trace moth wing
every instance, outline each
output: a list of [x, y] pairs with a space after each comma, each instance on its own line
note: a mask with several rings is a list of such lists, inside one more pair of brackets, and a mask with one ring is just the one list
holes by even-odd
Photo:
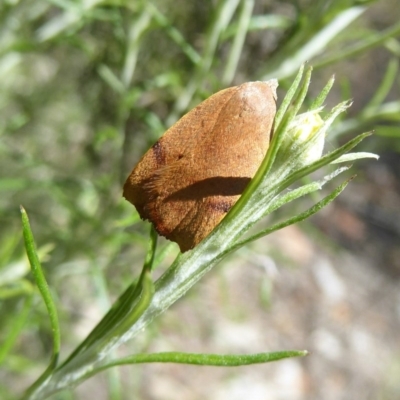
[[167, 166], [171, 166], [178, 161], [182, 159], [190, 160], [198, 146], [198, 142], [212, 130], [221, 111], [229, 100], [237, 90], [237, 87], [233, 87], [221, 91], [211, 96], [186, 114], [170, 128], [164, 134], [149, 150], [142, 158], [133, 170], [124, 184], [123, 195], [127, 200], [134, 204], [142, 218], [147, 219], [142, 213], [147, 200], [145, 191], [143, 191], [143, 185], [147, 182], [151, 181], [154, 173]]
[[[176, 173], [179, 169], [167, 167], [162, 176], [155, 174], [145, 187], [149, 199], [144, 208], [144, 213], [154, 224], [158, 233], [170, 240], [177, 242], [182, 252], [186, 251], [196, 246], [202, 239], [208, 235], [223, 218], [236, 201], [240, 195], [218, 195], [224, 191], [223, 177], [218, 183], [219, 191], [215, 191], [213, 183], [206, 180], [181, 189], [175, 189], [172, 182], [166, 192], [164, 184], [169, 181], [167, 176], [176, 181]], [[241, 193], [248, 181], [240, 182], [241, 187], [235, 193]], [[231, 190], [232, 183], [229, 178], [225, 178], [229, 181], [225, 185]]]
[[135, 205], [142, 218], [150, 220], [160, 234], [178, 243], [182, 252], [192, 248], [208, 235], [227, 213], [237, 200], [258, 168], [268, 148], [275, 111], [275, 92], [266, 82], [252, 82], [219, 92], [202, 103], [183, 117], [165, 133], [163, 137], [148, 151], [134, 169], [124, 185], [124, 197]]

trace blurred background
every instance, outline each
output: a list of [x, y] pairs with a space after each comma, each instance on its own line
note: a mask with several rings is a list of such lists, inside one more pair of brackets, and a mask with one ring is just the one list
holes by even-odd
[[[0, 0], [0, 399], [15, 399], [47, 366], [51, 349], [50, 325], [43, 301], [33, 283], [23, 248], [19, 207], [21, 203], [28, 212], [43, 265], [58, 308], [62, 335], [62, 359], [77, 346], [120, 294], [136, 278], [142, 266], [150, 227], [122, 197], [122, 184], [143, 153], [180, 116], [217, 90], [249, 81], [279, 78], [278, 105], [303, 61], [315, 66], [310, 94], [318, 93], [333, 73], [337, 81], [327, 101], [327, 108], [352, 97], [354, 106], [333, 126], [326, 143], [327, 151], [360, 133], [374, 129], [375, 135], [364, 141], [357, 149], [378, 153], [381, 159], [357, 162], [348, 175], [358, 174], [338, 200], [310, 220], [275, 233], [236, 253], [209, 273], [190, 292], [142, 333], [116, 352], [115, 357], [136, 352], [177, 351], [220, 353], [248, 353], [306, 348], [311, 354], [304, 358], [239, 368], [190, 367], [168, 363], [120, 368], [97, 375], [75, 389], [55, 395], [51, 399], [235, 400], [372, 399], [400, 399], [400, 82], [399, 75], [400, 39], [400, 0], [357, 1], [353, 0], [207, 0], [197, 1], [173, 0]], [[168, 252], [157, 276], [172, 262], [179, 248], [160, 238], [161, 250]], [[307, 207], [307, 199], [284, 211], [290, 215]]]

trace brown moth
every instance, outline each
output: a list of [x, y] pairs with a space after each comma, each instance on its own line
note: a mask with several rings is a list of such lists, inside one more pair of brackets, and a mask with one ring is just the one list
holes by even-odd
[[123, 196], [136, 207], [142, 219], [147, 219], [153, 223], [158, 233], [170, 240], [177, 242], [182, 252], [192, 249], [211, 232], [236, 202], [259, 167], [269, 146], [273, 123], [276, 111], [276, 80], [265, 82], [249, 82], [217, 92], [185, 115], [169, 129], [149, 150], [142, 158], [133, 170], [124, 185]]

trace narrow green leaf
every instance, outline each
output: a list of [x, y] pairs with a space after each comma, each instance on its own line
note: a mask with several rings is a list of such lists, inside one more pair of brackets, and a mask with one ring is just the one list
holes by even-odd
[[363, 129], [372, 125], [376, 126], [376, 121], [382, 120], [386, 120], [386, 122], [392, 121], [396, 123], [400, 121], [400, 101], [393, 101], [391, 102], [387, 102], [379, 106], [368, 108], [368, 113], [364, 112], [362, 114], [355, 118], [346, 119], [333, 127], [330, 132], [330, 137], [333, 138], [352, 132]]
[[354, 152], [356, 153], [351, 153], [345, 154], [341, 156], [330, 163], [333, 164], [347, 162], [358, 160], [358, 159], [369, 158], [379, 159], [379, 157], [377, 154], [366, 152]]
[[392, 102], [387, 102], [376, 107], [370, 108], [365, 112], [362, 113], [361, 118], [364, 123], [368, 121], [371, 122], [377, 119], [381, 119], [383, 118], [389, 121], [396, 121], [394, 122], [400, 121], [400, 101], [390, 101]]
[[53, 342], [51, 359], [47, 368], [31, 387], [27, 390], [27, 395], [35, 390], [35, 388], [41, 385], [54, 370], [57, 364], [60, 348], [60, 331], [57, 311], [44, 275], [36, 250], [36, 248], [27, 213], [21, 205], [20, 207], [23, 229], [24, 244], [31, 268], [33, 277], [45, 304], [49, 317], [51, 326]]
[[[147, 30], [152, 21], [152, 17], [149, 11], [145, 8], [139, 15], [130, 25], [126, 40], [126, 50], [125, 59], [120, 79], [115, 76], [111, 70], [100, 70], [99, 72], [109, 85], [118, 93], [124, 93], [130, 86], [134, 75], [140, 46], [140, 40], [145, 31]], [[121, 84], [124, 88], [122, 90]]]
[[321, 190], [324, 185], [336, 177], [340, 174], [348, 170], [351, 166], [345, 166], [335, 170], [335, 171], [318, 181], [312, 182], [290, 191], [280, 196], [275, 200], [271, 204], [266, 211], [264, 215], [268, 215], [286, 204], [306, 195], [316, 191]]
[[[319, 54], [325, 52], [330, 41], [332, 40], [365, 11], [366, 7], [357, 6], [344, 8], [340, 11], [333, 14], [329, 13], [324, 5], [325, 12], [323, 17], [319, 17], [317, 21], [304, 16], [303, 24], [308, 22], [312, 27], [303, 26], [298, 33], [289, 38], [287, 43], [267, 65], [267, 71], [258, 73], [264, 75], [261, 79], [266, 80], [272, 77], [279, 79], [288, 77], [295, 73], [298, 67], [303, 63], [311, 60]], [[330, 4], [335, 4], [340, 2], [330, 2]]]
[[187, 109], [193, 96], [197, 90], [201, 89], [208, 72], [209, 72], [215, 57], [215, 53], [222, 35], [229, 25], [234, 14], [239, 4], [240, 0], [231, 0], [229, 1], [221, 1], [217, 3], [217, 5], [212, 23], [204, 39], [203, 53], [201, 55], [201, 61], [197, 64], [190, 80], [185, 87], [185, 89], [177, 99], [170, 114], [167, 119], [166, 124], [171, 125], [175, 122], [180, 114]]
[[222, 82], [224, 86], [231, 84], [235, 74], [240, 57], [241, 56], [245, 39], [248, 29], [252, 13], [254, 6], [254, 0], [246, 0], [242, 2], [242, 6], [240, 11], [239, 22], [237, 28], [235, 32], [235, 36], [231, 47], [228, 59], [226, 63], [224, 72], [222, 78]]
[[123, 320], [122, 324], [118, 328], [112, 335], [119, 337], [129, 329], [141, 316], [148, 307], [151, 302], [152, 298], [154, 294], [154, 284], [149, 270], [146, 270], [141, 280], [141, 291], [139, 299], [127, 317]]
[[345, 111], [352, 105], [352, 100], [348, 100], [340, 103], [331, 110], [324, 118], [324, 122], [325, 122], [322, 128], [320, 129], [326, 132], [333, 122], [337, 117], [339, 114]]
[[348, 142], [344, 145], [320, 158], [320, 159], [309, 165], [304, 167], [289, 175], [279, 186], [279, 192], [285, 189], [298, 180], [305, 176], [310, 174], [320, 168], [330, 163], [341, 156], [349, 151], [353, 148], [364, 139], [372, 134], [372, 132], [366, 132], [368, 133], [361, 134], [356, 137]]
[[282, 119], [285, 114], [295, 95], [302, 79], [303, 74], [305, 65], [303, 64], [300, 68], [291, 86], [287, 92], [276, 114], [274, 123], [275, 129], [277, 129], [281, 123]]
[[[290, 27], [293, 21], [286, 17], [281, 15], [273, 14], [269, 14], [265, 15], [253, 15], [249, 21], [248, 30], [249, 31], [263, 30], [275, 28], [280, 29], [284, 29]], [[226, 41], [236, 34], [238, 27], [239, 23], [231, 23], [222, 36], [222, 40]]]
[[309, 66], [306, 71], [306, 76], [305, 74], [304, 80], [299, 90], [295, 100], [293, 104], [293, 109], [292, 113], [295, 115], [293, 116], [297, 115], [297, 114], [301, 107], [307, 94], [311, 78], [313, 67]]
[[173, 352], [168, 352], [148, 354], [138, 354], [117, 360], [106, 364], [90, 372], [87, 377], [94, 375], [103, 370], [116, 366], [137, 364], [140, 363], [174, 363], [204, 366], [215, 366], [230, 367], [250, 365], [271, 362], [293, 357], [301, 357], [305, 356], [309, 353], [304, 350], [290, 350], [284, 351], [265, 353], [234, 355], [204, 354]]
[[60, 333], [58, 317], [56, 307], [53, 300], [47, 283], [36, 251], [33, 234], [30, 227], [28, 216], [24, 208], [20, 206], [22, 220], [24, 241], [26, 250], [35, 282], [40, 292], [46, 306], [50, 320], [53, 339], [53, 344], [51, 361], [49, 367], [51, 369], [56, 366], [60, 349]]
[[321, 92], [310, 106], [309, 110], [312, 110], [317, 109], [323, 106], [323, 104], [333, 85], [335, 80], [335, 76], [333, 75], [329, 80], [326, 85]]
[[332, 55], [322, 58], [321, 60], [314, 63], [314, 68], [319, 68], [339, 61], [345, 59], [349, 59], [356, 55], [364, 52], [375, 47], [389, 39], [389, 38], [398, 36], [400, 33], [400, 23], [396, 23], [390, 27], [380, 32], [375, 32], [360, 42], [348, 47], [341, 51]]
[[254, 235], [246, 239], [235, 244], [230, 250], [230, 252], [236, 250], [246, 244], [281, 229], [293, 224], [300, 222], [308, 218], [313, 215], [332, 202], [345, 188], [348, 184], [353, 178], [352, 177], [337, 188], [322, 200], [314, 205], [314, 206], [299, 214], [280, 223], [278, 223], [266, 229], [261, 231]]
[[106, 348], [113, 344], [115, 340], [119, 339], [142, 315], [146, 310], [150, 304], [154, 294], [154, 284], [149, 270], [144, 270], [144, 274], [141, 277], [140, 281], [134, 290], [141, 290], [138, 296], [135, 295], [134, 303], [129, 305], [129, 312], [127, 313], [123, 309], [124, 316], [116, 321], [115, 325], [95, 341], [93, 345], [88, 350], [88, 358], [92, 356], [93, 360], [97, 359], [99, 354]]
[[372, 109], [382, 104], [388, 94], [392, 88], [398, 75], [399, 63], [398, 59], [392, 58], [389, 62], [383, 79], [379, 87], [375, 90], [372, 98], [366, 106], [363, 111], [363, 113], [368, 114], [368, 110], [372, 108]]
[[257, 182], [258, 179], [261, 181], [257, 183], [258, 185], [271, 169], [281, 144], [288, 129], [292, 121], [296, 116], [305, 99], [311, 79], [312, 68], [311, 66], [307, 68], [305, 76], [302, 83], [298, 88], [296, 97], [293, 102], [291, 107], [288, 111], [285, 104], [286, 113], [279, 123], [275, 132], [274, 132], [272, 140], [266, 156], [263, 161], [253, 180], [249, 183], [250, 190], [253, 181]]
[[153, 224], [151, 224], [150, 233], [149, 243], [148, 248], [148, 252], [147, 252], [143, 268], [143, 271], [152, 271], [154, 262], [157, 244], [158, 235], [155, 229]]

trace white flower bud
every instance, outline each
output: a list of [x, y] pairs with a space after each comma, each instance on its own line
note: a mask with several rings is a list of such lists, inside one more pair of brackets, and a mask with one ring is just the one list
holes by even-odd
[[324, 132], [319, 132], [324, 123], [319, 114], [320, 109], [316, 109], [296, 116], [289, 126], [288, 130], [285, 135], [278, 156], [280, 161], [290, 160], [291, 168], [300, 168], [313, 162], [321, 157], [323, 150], [325, 138]]

